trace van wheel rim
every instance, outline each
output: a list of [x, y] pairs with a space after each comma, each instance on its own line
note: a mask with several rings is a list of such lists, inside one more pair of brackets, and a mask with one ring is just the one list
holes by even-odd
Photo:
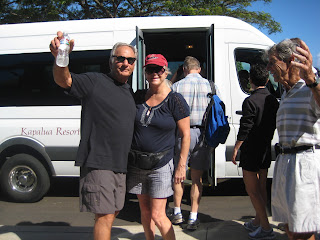
[[9, 184], [12, 190], [24, 193], [33, 191], [35, 188], [37, 184], [37, 177], [35, 173], [30, 167], [26, 166], [16, 166], [10, 171], [9, 176]]

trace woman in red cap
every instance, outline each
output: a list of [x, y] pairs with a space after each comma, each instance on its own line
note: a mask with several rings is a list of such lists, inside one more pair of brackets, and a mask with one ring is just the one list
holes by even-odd
[[[181, 94], [174, 92], [169, 88], [166, 78], [169, 72], [167, 61], [163, 55], [159, 54], [149, 54], [145, 60], [145, 70], [146, 78], [149, 83], [149, 89], [135, 92], [136, 109], [135, 128], [132, 145], [132, 150], [129, 157], [129, 162], [127, 178], [127, 192], [137, 195], [139, 202], [141, 214], [141, 221], [144, 228], [146, 240], [151, 240], [155, 239], [155, 225], [159, 229], [163, 238], [167, 240], [176, 239], [171, 222], [166, 215], [166, 207], [167, 197], [173, 195], [172, 178], [174, 173], [174, 181], [178, 183], [186, 179], [186, 173], [185, 168], [190, 142], [190, 127], [189, 108], [185, 100]], [[179, 130], [182, 137], [182, 148], [178, 168], [174, 171], [173, 159], [176, 130]]]

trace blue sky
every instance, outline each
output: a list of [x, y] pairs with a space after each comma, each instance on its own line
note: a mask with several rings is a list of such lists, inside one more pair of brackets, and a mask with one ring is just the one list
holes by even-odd
[[309, 48], [313, 57], [313, 65], [320, 68], [320, 0], [272, 0], [272, 2], [268, 4], [261, 2], [252, 3], [252, 7], [248, 10], [263, 11], [271, 14], [274, 20], [280, 23], [282, 28], [282, 32], [274, 34], [269, 35], [267, 29], [259, 29], [264, 33], [276, 43], [286, 38], [298, 37], [305, 41]]

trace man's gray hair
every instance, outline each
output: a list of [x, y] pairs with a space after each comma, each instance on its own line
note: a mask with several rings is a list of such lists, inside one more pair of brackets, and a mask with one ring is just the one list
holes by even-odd
[[110, 58], [109, 62], [112, 64], [113, 64], [115, 60], [114, 61], [114, 57], [111, 57], [115, 55], [115, 51], [120, 47], [127, 47], [131, 48], [134, 53], [136, 58], [137, 58], [137, 52], [136, 48], [129, 44], [121, 42], [117, 42], [119, 43], [116, 43], [113, 47], [111, 51]]
[[191, 56], [187, 56], [184, 61], [183, 68], [187, 70], [188, 71], [192, 70], [196, 70], [200, 68], [200, 63], [196, 58]]
[[284, 62], [288, 63], [292, 57], [293, 52], [294, 53], [297, 53], [296, 48], [298, 45], [297, 41], [293, 41], [289, 39], [286, 39], [274, 45], [268, 50], [268, 55], [274, 55]]

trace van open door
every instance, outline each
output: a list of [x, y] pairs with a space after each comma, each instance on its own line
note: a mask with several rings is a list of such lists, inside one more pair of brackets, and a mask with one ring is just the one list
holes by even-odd
[[[207, 44], [206, 42], [207, 48], [207, 79], [210, 80], [214, 81], [214, 24], [212, 24], [210, 28], [207, 32]], [[212, 187], [217, 186], [217, 180], [215, 176], [215, 151], [213, 150], [210, 154], [210, 167], [207, 173], [208, 182]]]
[[137, 73], [137, 85], [135, 86], [133, 86], [133, 88], [135, 87], [137, 88], [133, 90], [138, 90], [145, 89], [146, 87], [146, 81], [143, 69], [145, 57], [146, 56], [145, 52], [145, 44], [144, 40], [143, 33], [139, 28], [140, 27], [136, 26], [136, 45], [138, 52], [138, 57], [136, 65]]
[[214, 81], [214, 25], [212, 24], [210, 28], [207, 32], [207, 69], [207, 79], [210, 80]]

